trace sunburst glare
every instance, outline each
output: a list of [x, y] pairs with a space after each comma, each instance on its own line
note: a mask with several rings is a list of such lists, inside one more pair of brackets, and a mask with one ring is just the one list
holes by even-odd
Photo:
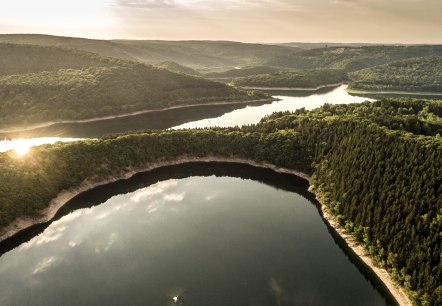
[[22, 139], [18, 139], [6, 140], [0, 141], [0, 152], [14, 151], [20, 157], [25, 155], [29, 152], [30, 148], [36, 146], [44, 144], [53, 144], [57, 142], [69, 142], [73, 141], [84, 140], [83, 138], [71, 138], [49, 137], [43, 137], [41, 138]]

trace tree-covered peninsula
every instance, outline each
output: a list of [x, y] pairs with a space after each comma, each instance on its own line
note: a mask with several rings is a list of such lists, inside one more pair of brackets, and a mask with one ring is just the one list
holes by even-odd
[[234, 102], [270, 98], [267, 95], [239, 90], [221, 83], [211, 81], [198, 77], [173, 72], [141, 63], [124, 60], [102, 57], [96, 54], [81, 51], [39, 46], [0, 44], [0, 114], [0, 128], [35, 125], [53, 121], [88, 119], [92, 118], [125, 114], [145, 110], [158, 110], [170, 107], [218, 102]]
[[350, 90], [381, 91], [396, 91], [419, 92], [442, 92], [442, 56], [433, 56], [427, 57], [416, 58], [393, 62], [388, 64], [373, 67], [353, 72], [349, 74], [350, 84]]
[[405, 288], [416, 305], [440, 305], [442, 301], [442, 264], [441, 260], [442, 198], [442, 101], [397, 99], [346, 105], [327, 105], [312, 111], [299, 110], [294, 113], [277, 113], [263, 119], [259, 124], [240, 128], [170, 131], [142, 131], [134, 133], [108, 136], [101, 139], [36, 147], [21, 158], [10, 152], [0, 154], [0, 224], [3, 228], [17, 217], [36, 214], [48, 204], [60, 191], [75, 187], [86, 181], [99, 182], [132, 170], [142, 169], [157, 162], [173, 161], [183, 157], [198, 157], [217, 156], [227, 158], [233, 157], [268, 163], [312, 174], [311, 183], [329, 210], [346, 229], [364, 246], [375, 260], [389, 271], [393, 279]]

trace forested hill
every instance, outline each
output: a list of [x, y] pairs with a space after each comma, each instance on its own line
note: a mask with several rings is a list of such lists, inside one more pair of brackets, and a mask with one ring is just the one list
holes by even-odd
[[166, 61], [164, 62], [158, 63], [154, 65], [156, 67], [163, 68], [173, 72], [180, 73], [182, 73], [195, 76], [201, 76], [201, 74], [197, 71], [189, 67], [184, 66], [171, 61]]
[[144, 110], [156, 110], [174, 106], [219, 102], [241, 101], [259, 99], [267, 95], [242, 91], [223, 84], [187, 75], [174, 73], [165, 69], [131, 61], [106, 57], [84, 51], [43, 46], [8, 44], [0, 44], [0, 128], [21, 127], [53, 121], [86, 119], [107, 116], [124, 114]]
[[0, 77], [0, 128], [33, 125], [51, 121], [84, 119], [129, 113], [144, 110], [157, 110], [173, 106], [202, 104], [203, 103], [238, 101], [250, 100], [269, 97], [263, 94], [241, 91], [229, 86], [197, 77], [174, 73], [167, 70], [132, 62], [124, 62], [111, 67], [94, 67], [83, 69], [65, 69]]
[[301, 69], [322, 68], [342, 69], [348, 71], [356, 71], [365, 68], [371, 67], [396, 61], [410, 58], [432, 56], [442, 56], [442, 45], [426, 45], [404, 46], [393, 46], [372, 46], [350, 47], [339, 47], [321, 48], [303, 51], [281, 56], [266, 62], [266, 65]]
[[45, 71], [55, 71], [61, 69], [78, 69], [94, 67], [108, 67], [116, 65], [121, 61], [117, 59], [103, 57], [97, 54], [78, 50], [58, 48], [55, 47], [19, 44], [0, 43], [0, 75], [31, 73]]
[[353, 89], [379, 91], [419, 91], [442, 92], [442, 56], [434, 56], [432, 57], [427, 57], [408, 59], [357, 71], [349, 74], [350, 82], [349, 88]]
[[364, 245], [372, 257], [389, 271], [393, 279], [405, 287], [416, 305], [442, 305], [442, 265], [441, 261], [442, 199], [442, 101], [397, 99], [346, 105], [327, 105], [312, 111], [299, 110], [294, 113], [278, 113], [267, 117], [258, 124], [241, 128], [171, 131], [145, 131], [111, 136], [95, 141], [49, 145], [34, 148], [25, 156], [20, 158], [11, 153], [0, 153], [0, 226], [4, 226], [18, 216], [33, 214], [47, 205], [61, 190], [77, 186], [85, 180], [100, 181], [136, 168], [142, 168], [159, 161], [172, 161], [183, 156], [205, 157], [210, 156], [237, 157], [266, 162], [312, 174], [311, 182], [340, 223]]
[[97, 53], [101, 55], [144, 62], [144, 63], [153, 64], [166, 61], [172, 61], [196, 69], [209, 72], [222, 70], [231, 69], [237, 66], [246, 66], [259, 65], [275, 57], [287, 55], [297, 51], [297, 48], [260, 44], [249, 44], [237, 42], [223, 41], [182, 41], [132, 40], [98, 40], [79, 38], [45, 35], [23, 34], [4, 34], [0, 36], [0, 42], [8, 43], [40, 45], [43, 46], [52, 46], [75, 49]]
[[269, 74], [263, 74], [238, 78], [234, 79], [232, 83], [237, 86], [252, 87], [276, 87], [299, 88], [312, 88], [324, 85], [335, 84], [345, 81], [347, 79], [347, 75], [343, 70], [327, 69], [308, 69], [304, 70], [293, 70], [281, 71]]
[[255, 66], [251, 67], [246, 67], [239, 69], [233, 69], [221, 72], [216, 72], [205, 74], [204, 76], [208, 78], [220, 79], [225, 78], [232, 78], [243, 77], [261, 74], [268, 74], [277, 72], [283, 70], [283, 68], [272, 67], [268, 66]]

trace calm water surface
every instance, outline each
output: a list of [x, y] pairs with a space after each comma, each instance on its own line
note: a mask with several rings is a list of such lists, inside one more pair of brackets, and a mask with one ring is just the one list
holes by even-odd
[[183, 305], [203, 306], [254, 305], [389, 305], [388, 298], [374, 279], [355, 265], [337, 243], [321, 218], [310, 194], [306, 191], [307, 183], [293, 176], [277, 174], [272, 171], [223, 163], [205, 163], [167, 167], [85, 193], [70, 203], [62, 214], [72, 211], [51, 224], [39, 235], [0, 257], [0, 305], [173, 305], [173, 297], [182, 296]]
[[275, 101], [269, 104], [261, 105], [257, 106], [249, 105], [244, 108], [238, 109], [215, 118], [207, 118], [200, 120], [186, 123], [173, 127], [174, 129], [187, 128], [224, 127], [238, 126], [258, 123], [264, 116], [269, 115], [275, 112], [284, 111], [294, 111], [301, 108], [311, 110], [319, 107], [326, 103], [333, 104], [340, 104], [359, 103], [370, 99], [363, 97], [349, 95], [346, 91], [347, 85], [343, 85], [332, 89], [327, 89], [308, 93], [301, 91], [271, 91], [275, 98], [279, 99], [279, 101]]
[[278, 111], [294, 111], [299, 108], [314, 109], [326, 103], [337, 104], [367, 101], [367, 98], [349, 95], [345, 90], [346, 85], [332, 89], [328, 88], [313, 92], [309, 91], [288, 91], [270, 92], [281, 101], [266, 103], [238, 104], [202, 106], [149, 113], [128, 117], [86, 123], [66, 124], [57, 124], [47, 127], [25, 132], [0, 134], [0, 139], [8, 138], [15, 140], [0, 141], [0, 152], [6, 151], [15, 145], [24, 147], [27, 143], [30, 148], [35, 143], [44, 144], [48, 138], [63, 141], [67, 138], [97, 138], [110, 133], [120, 133], [134, 130], [178, 128], [201, 128], [217, 126], [224, 127], [257, 123], [263, 117]]

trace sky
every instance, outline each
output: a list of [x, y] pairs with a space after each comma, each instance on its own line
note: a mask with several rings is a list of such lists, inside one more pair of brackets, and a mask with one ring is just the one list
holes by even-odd
[[35, 33], [104, 39], [120, 38], [129, 39], [196, 40], [228, 40], [250, 42], [355, 42], [378, 43], [442, 43], [442, 0], [242, 0], [0, 0], [0, 33]]

